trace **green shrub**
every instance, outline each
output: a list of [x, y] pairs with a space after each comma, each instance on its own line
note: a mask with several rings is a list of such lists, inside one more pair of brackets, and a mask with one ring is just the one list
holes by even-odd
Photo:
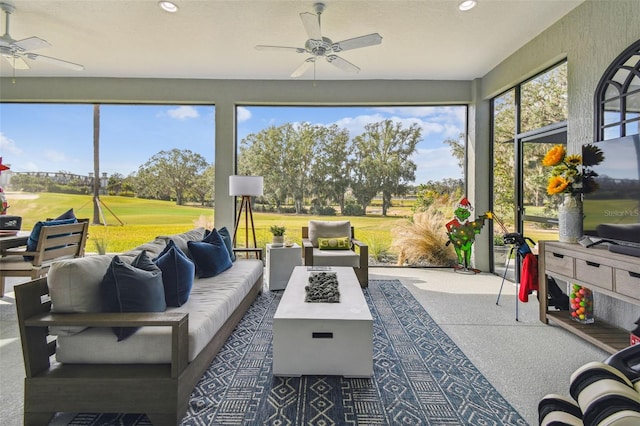
[[343, 215], [350, 216], [364, 216], [365, 212], [361, 205], [354, 203], [347, 203], [344, 208]]
[[330, 206], [312, 206], [310, 210], [310, 213], [314, 215], [325, 216], [336, 216], [337, 213], [335, 208], [334, 208]]

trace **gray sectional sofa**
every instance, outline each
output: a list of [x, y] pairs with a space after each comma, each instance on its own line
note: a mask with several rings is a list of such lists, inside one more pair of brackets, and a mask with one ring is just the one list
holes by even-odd
[[[189, 397], [195, 385], [262, 288], [263, 262], [258, 259], [238, 259], [226, 270], [212, 277], [195, 279], [188, 300], [180, 306], [167, 308], [162, 312], [137, 313], [133, 312], [113, 313], [102, 310], [100, 285], [113, 259], [112, 255], [99, 255], [62, 261], [52, 266], [48, 276], [15, 287], [17, 310], [26, 372], [24, 406], [25, 424], [46, 424], [56, 412], [117, 412], [146, 413], [154, 425], [176, 425], [186, 413]], [[132, 262], [143, 250], [150, 259], [161, 253], [170, 241], [188, 254], [188, 241], [201, 241], [206, 233], [203, 227], [185, 233], [158, 238], [119, 256], [124, 262]], [[134, 327], [138, 330], [122, 341], [117, 340], [113, 327]]]

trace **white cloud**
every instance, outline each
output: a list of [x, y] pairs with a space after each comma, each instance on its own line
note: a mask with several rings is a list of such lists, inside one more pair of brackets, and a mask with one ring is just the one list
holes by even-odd
[[345, 117], [331, 124], [336, 124], [338, 127], [347, 129], [351, 138], [359, 135], [363, 133], [366, 125], [372, 123], [383, 121], [386, 118], [379, 114], [373, 115], [362, 115], [354, 117]]
[[378, 107], [373, 109], [385, 113], [408, 117], [414, 117], [429, 118], [428, 121], [444, 122], [461, 121], [465, 120], [466, 107], [460, 106], [400, 106], [397, 107]]
[[461, 169], [458, 165], [457, 159], [452, 156], [449, 147], [443, 147], [434, 149], [418, 149], [413, 159], [417, 166], [416, 179], [416, 183], [425, 183], [429, 180], [440, 180], [444, 178], [462, 178], [463, 173]]
[[252, 117], [252, 115], [249, 109], [245, 107], [237, 107], [236, 110], [236, 114], [237, 122], [244, 122], [248, 120]]
[[167, 111], [167, 115], [172, 118], [180, 120], [184, 120], [194, 118], [199, 118], [199, 113], [195, 108], [191, 106], [181, 106]]
[[[443, 124], [440, 122], [432, 120], [425, 120], [416, 116], [408, 117], [403, 117], [393, 116], [387, 118], [396, 123], [401, 123], [404, 128], [408, 128], [415, 124], [421, 128], [421, 134], [422, 138], [426, 138], [433, 134], [437, 135], [442, 133], [443, 139], [451, 137], [457, 137], [461, 130], [451, 124]], [[357, 136], [363, 133], [366, 125], [372, 123], [384, 121], [386, 117], [377, 114], [375, 115], [364, 115], [353, 117], [345, 117], [335, 122], [339, 127], [347, 129], [351, 137]]]
[[0, 154], [13, 154], [18, 155], [22, 154], [22, 150], [17, 147], [15, 141], [7, 136], [0, 132]]

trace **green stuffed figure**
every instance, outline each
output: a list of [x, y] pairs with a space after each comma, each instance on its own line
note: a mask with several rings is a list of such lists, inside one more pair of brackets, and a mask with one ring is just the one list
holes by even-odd
[[478, 272], [480, 271], [470, 268], [472, 248], [475, 239], [475, 235], [480, 233], [484, 225], [484, 220], [493, 218], [491, 211], [485, 214], [480, 216], [474, 221], [469, 221], [473, 208], [466, 197], [460, 201], [454, 213], [454, 218], [445, 225], [447, 229], [447, 234], [449, 238], [448, 244], [453, 243], [457, 258], [458, 265], [456, 267], [457, 270]]

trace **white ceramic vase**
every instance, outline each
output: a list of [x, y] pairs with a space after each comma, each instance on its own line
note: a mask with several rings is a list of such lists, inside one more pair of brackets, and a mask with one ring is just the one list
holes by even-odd
[[583, 211], [582, 202], [579, 195], [568, 194], [564, 194], [563, 204], [559, 206], [558, 216], [559, 224], [559, 242], [576, 243], [583, 233]]
[[284, 242], [284, 236], [273, 236], [272, 243], [272, 247], [282, 247]]

